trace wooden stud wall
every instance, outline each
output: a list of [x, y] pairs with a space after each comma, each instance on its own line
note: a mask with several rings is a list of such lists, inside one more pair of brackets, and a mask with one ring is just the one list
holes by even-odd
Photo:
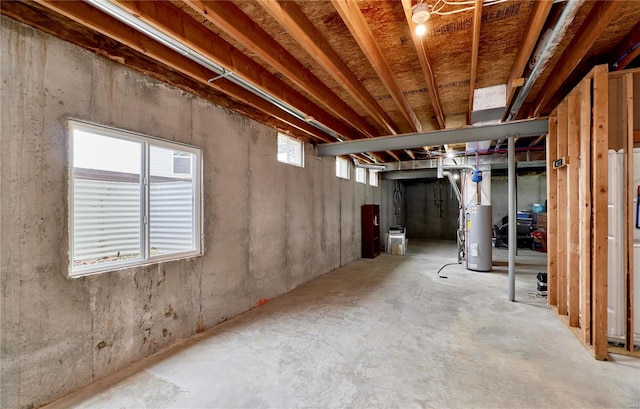
[[629, 222], [624, 224], [625, 228], [625, 236], [627, 244], [625, 248], [624, 272], [625, 278], [624, 282], [625, 286], [625, 350], [630, 353], [634, 351], [634, 299], [633, 295], [634, 281], [633, 233], [635, 224], [635, 208], [633, 205], [634, 200], [638, 195], [634, 188], [634, 157], [633, 153], [634, 143], [634, 115], [633, 74], [628, 73], [623, 76], [622, 112], [623, 118], [622, 123], [626, 134], [625, 161], [625, 212]]
[[547, 261], [548, 301], [550, 306], [557, 306], [557, 287], [556, 283], [557, 277], [557, 253], [552, 250], [557, 248], [557, 227], [556, 223], [557, 205], [557, 175], [553, 168], [553, 159], [558, 157], [557, 152], [557, 115], [555, 112], [549, 119], [549, 132], [546, 140], [547, 174], [547, 193], [548, 197], [547, 202], [548, 205], [547, 210]]
[[[566, 183], [567, 167], [563, 167], [556, 170], [557, 194], [556, 223], [557, 227], [556, 260], [557, 275], [556, 280], [558, 290], [557, 293], [557, 304], [558, 314], [566, 316], [568, 312], [567, 299], [568, 290], [567, 285], [567, 211], [567, 187]], [[565, 100], [557, 107], [557, 136], [556, 140], [557, 148], [557, 158], [567, 157], [568, 128], [567, 101]], [[569, 163], [576, 158], [568, 158]]]
[[[610, 144], [609, 123], [609, 83], [611, 79], [606, 64], [594, 68], [556, 108], [549, 117], [549, 133], [547, 141], [548, 225], [548, 303], [562, 316], [572, 330], [590, 350], [596, 359], [606, 360], [609, 351], [607, 331], [608, 241], [608, 152]], [[625, 151], [624, 209], [626, 220], [624, 234], [625, 246], [624, 273], [625, 295], [625, 351], [634, 355], [633, 335], [633, 231], [635, 212], [633, 201], [638, 193], [633, 181], [634, 108], [634, 74], [623, 72], [614, 76], [622, 76], [623, 92], [611, 107], [616, 111], [619, 104], [623, 138], [619, 138]], [[565, 157], [568, 165], [553, 170], [552, 160]]]

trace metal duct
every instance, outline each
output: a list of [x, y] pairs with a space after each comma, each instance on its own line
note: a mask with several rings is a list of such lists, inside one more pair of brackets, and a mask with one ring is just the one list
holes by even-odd
[[552, 29], [547, 30], [541, 37], [540, 41], [536, 49], [532, 55], [529, 65], [533, 64], [531, 71], [528, 77], [515, 100], [511, 106], [507, 118], [507, 122], [515, 119], [519, 111], [539, 76], [543, 72], [577, 13], [580, 8], [583, 4], [585, 0], [567, 0], [557, 22]]
[[379, 171], [385, 171], [386, 167], [381, 165], [367, 164], [361, 164], [354, 156], [351, 157], [355, 167], [357, 168], [361, 168]]

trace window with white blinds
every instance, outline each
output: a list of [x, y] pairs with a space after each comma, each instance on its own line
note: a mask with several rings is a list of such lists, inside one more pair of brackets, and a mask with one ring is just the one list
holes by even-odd
[[70, 277], [98, 273], [201, 254], [201, 149], [106, 127], [69, 120], [71, 177], [70, 182]]

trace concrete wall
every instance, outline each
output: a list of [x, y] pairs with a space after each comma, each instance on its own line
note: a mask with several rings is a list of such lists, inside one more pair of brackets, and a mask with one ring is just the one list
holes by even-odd
[[[317, 159], [307, 146], [305, 169], [276, 162], [276, 134], [274, 130], [9, 19], [1, 17], [0, 34], [2, 60], [0, 156], [1, 210], [0, 277], [2, 290], [1, 383], [3, 408], [25, 408], [44, 404], [118, 370], [176, 342], [256, 306], [259, 299], [275, 297], [311, 279], [360, 257], [360, 204], [380, 202], [380, 189], [336, 178], [334, 158]], [[204, 256], [74, 279], [65, 278], [68, 254], [68, 181], [66, 119], [80, 119], [203, 147], [204, 167]]]
[[[456, 235], [458, 212], [458, 202], [448, 180], [444, 179], [436, 181], [402, 181], [406, 191], [403, 196], [404, 218], [404, 223], [407, 228], [407, 237], [412, 238], [445, 239], [455, 240]], [[438, 207], [435, 200], [439, 200], [440, 206]]]
[[[534, 203], [544, 204], [547, 197], [546, 174], [534, 175], [517, 175], [517, 210], [531, 210]], [[491, 180], [492, 214], [493, 224], [501, 225], [501, 219], [508, 214], [508, 178], [505, 176], [494, 176]]]

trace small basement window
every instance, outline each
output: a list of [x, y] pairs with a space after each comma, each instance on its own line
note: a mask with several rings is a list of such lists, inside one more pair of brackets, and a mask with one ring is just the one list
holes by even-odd
[[304, 155], [303, 142], [301, 141], [278, 132], [277, 143], [277, 161], [293, 165], [300, 167], [304, 167]]
[[132, 133], [75, 121], [69, 121], [70, 147], [70, 257], [69, 276], [78, 276], [115, 270], [139, 265], [201, 255], [201, 149]]
[[349, 169], [350, 169], [349, 163], [346, 159], [338, 157], [336, 157], [336, 173], [337, 177], [344, 179], [350, 179]]
[[379, 172], [371, 170], [369, 170], [369, 182], [370, 186], [372, 186], [377, 187], [379, 183]]
[[356, 172], [355, 176], [356, 182], [364, 184], [368, 183], [367, 182], [367, 169], [363, 168], [356, 168]]

